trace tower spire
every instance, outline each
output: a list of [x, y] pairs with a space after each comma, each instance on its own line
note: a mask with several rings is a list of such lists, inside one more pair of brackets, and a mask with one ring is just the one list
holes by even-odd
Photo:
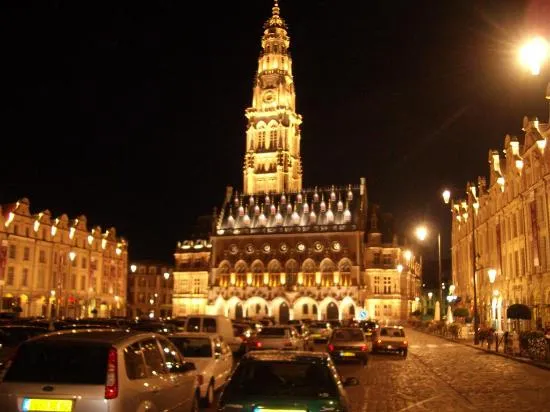
[[246, 194], [265, 193], [299, 192], [302, 188], [302, 170], [300, 154], [300, 126], [302, 119], [296, 111], [295, 98], [295, 89], [292, 71], [292, 59], [289, 52], [290, 40], [285, 22], [280, 13], [279, 0], [273, 0], [272, 15], [265, 22], [261, 45], [262, 49], [259, 56], [252, 97], [252, 104], [244, 113], [248, 119], [243, 172], [243, 189]]

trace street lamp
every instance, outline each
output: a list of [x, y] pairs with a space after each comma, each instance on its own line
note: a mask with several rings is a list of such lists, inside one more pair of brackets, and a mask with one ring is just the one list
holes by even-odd
[[539, 75], [542, 65], [548, 57], [549, 51], [549, 47], [548, 43], [544, 38], [539, 36], [540, 37], [535, 37], [530, 40], [520, 48], [519, 55], [520, 63], [527, 67], [533, 76]]
[[[438, 295], [440, 303], [442, 303], [442, 292], [441, 283], [442, 273], [441, 250], [441, 236], [439, 231], [437, 236], [438, 254], [438, 285], [439, 291]], [[421, 225], [421, 226], [417, 227], [415, 231], [416, 236], [420, 241], [424, 241], [428, 235], [428, 231], [425, 226]]]
[[170, 276], [170, 273], [169, 272], [165, 272], [163, 275], [165, 280], [168, 280]]

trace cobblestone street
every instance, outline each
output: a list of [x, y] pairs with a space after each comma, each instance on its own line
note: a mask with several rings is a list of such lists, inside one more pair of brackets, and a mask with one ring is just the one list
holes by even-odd
[[366, 368], [351, 364], [339, 365], [339, 370], [344, 377], [355, 376], [360, 379], [360, 386], [349, 388], [348, 392], [353, 402], [354, 411], [526, 411], [541, 411], [550, 409], [550, 372], [536, 367], [511, 360], [456, 343], [408, 329], [409, 355], [407, 360], [395, 355], [372, 355]]

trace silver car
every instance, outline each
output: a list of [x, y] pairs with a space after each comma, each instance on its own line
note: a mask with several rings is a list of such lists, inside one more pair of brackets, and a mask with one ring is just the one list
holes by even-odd
[[164, 336], [153, 333], [139, 333], [114, 329], [94, 329], [90, 330], [72, 330], [55, 332], [32, 339], [21, 344], [6, 370], [0, 384], [0, 411], [7, 412], [38, 411], [91, 412], [168, 411], [198, 411], [197, 373], [194, 364], [185, 361], [176, 347]]

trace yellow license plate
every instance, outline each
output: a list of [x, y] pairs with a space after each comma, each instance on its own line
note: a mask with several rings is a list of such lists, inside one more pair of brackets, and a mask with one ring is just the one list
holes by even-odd
[[307, 412], [306, 410], [300, 409], [282, 409], [264, 408], [260, 407], [255, 409], [255, 412]]
[[342, 352], [342, 356], [346, 356], [351, 357], [349, 356], [354, 356], [356, 355], [352, 352]]
[[22, 406], [22, 411], [25, 412], [30, 411], [53, 412], [71, 412], [73, 408], [73, 400], [43, 399], [38, 399], [24, 398]]

